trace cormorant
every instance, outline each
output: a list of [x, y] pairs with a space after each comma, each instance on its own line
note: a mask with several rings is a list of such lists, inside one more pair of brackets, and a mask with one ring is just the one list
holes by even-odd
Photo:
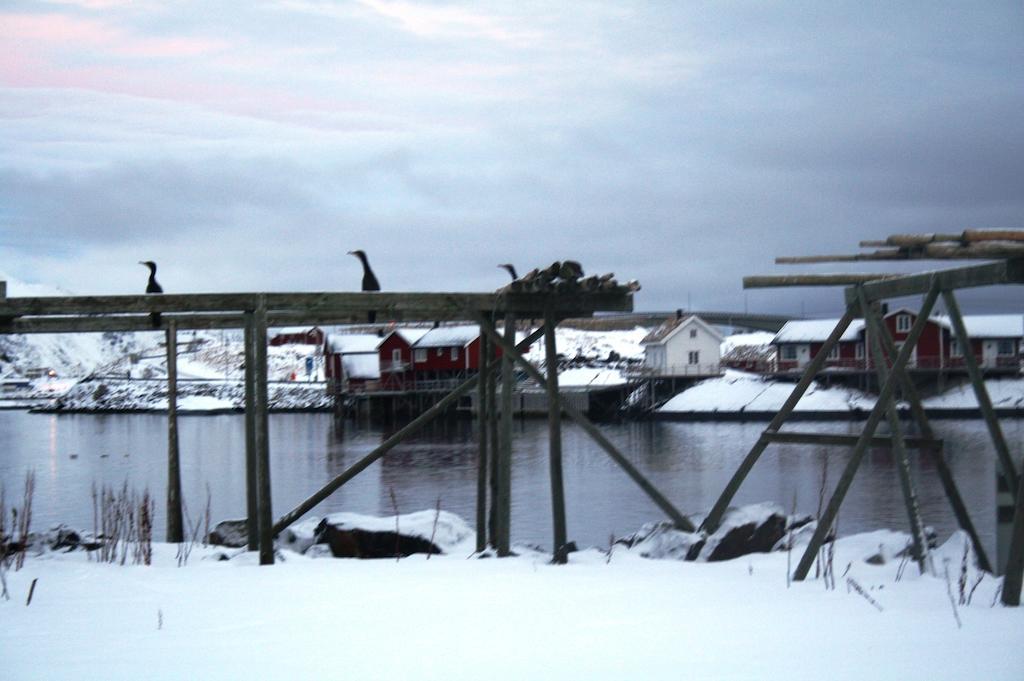
[[517, 280], [518, 276], [514, 266], [506, 263], [507, 264], [499, 264], [498, 267], [506, 269], [510, 275], [513, 281]]
[[[156, 263], [152, 261], [139, 261], [139, 263], [149, 268], [150, 273], [146, 289], [146, 294], [163, 294], [163, 289], [155, 278], [157, 267]], [[160, 324], [160, 313], [155, 312], [150, 314], [151, 324], [153, 328], [159, 328]]]
[[[361, 290], [365, 292], [370, 291], [381, 291], [380, 285], [370, 266], [365, 252], [361, 250], [355, 250], [347, 253], [356, 257], [361, 261], [364, 272]], [[375, 311], [368, 311], [368, 322], [372, 324], [375, 320], [376, 316]]]

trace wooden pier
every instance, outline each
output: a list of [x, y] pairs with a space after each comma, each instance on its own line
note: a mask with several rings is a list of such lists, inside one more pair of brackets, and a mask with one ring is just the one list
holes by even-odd
[[[0, 334], [135, 331], [161, 331], [166, 335], [169, 403], [168, 426], [168, 541], [182, 541], [180, 458], [177, 440], [176, 378], [176, 343], [178, 330], [223, 328], [245, 330], [246, 477], [249, 550], [259, 550], [260, 564], [274, 563], [273, 538], [347, 482], [476, 388], [478, 392], [480, 475], [478, 483], [477, 546], [481, 551], [490, 544], [500, 556], [510, 555], [512, 374], [514, 361], [543, 386], [548, 395], [549, 407], [554, 561], [564, 562], [568, 546], [561, 467], [561, 416], [563, 411], [582, 427], [682, 530], [695, 528], [578, 409], [559, 398], [554, 341], [554, 328], [562, 319], [592, 316], [596, 312], [631, 312], [636, 283], [620, 285], [610, 276], [577, 280], [549, 269], [533, 275], [534, 284], [552, 284], [547, 290], [516, 292], [506, 289], [492, 293], [279, 293], [273, 292], [51, 297], [6, 297], [6, 284], [0, 281]], [[363, 321], [371, 310], [380, 318], [395, 322], [431, 322], [441, 320], [469, 320], [479, 325], [488, 342], [481, 347], [481, 372], [464, 380], [366, 456], [275, 521], [272, 514], [267, 404], [267, 328], [273, 326], [342, 324]], [[543, 337], [546, 345], [548, 376], [543, 375], [518, 352]], [[543, 319], [545, 324], [516, 345], [515, 331], [517, 319]], [[151, 313], [160, 313], [156, 327]]]

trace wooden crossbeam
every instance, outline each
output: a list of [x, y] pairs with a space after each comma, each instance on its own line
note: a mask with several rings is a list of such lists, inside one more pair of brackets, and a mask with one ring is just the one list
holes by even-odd
[[898, 278], [906, 275], [898, 274], [877, 274], [833, 273], [828, 274], [772, 275], [759, 275], [747, 276], [743, 278], [743, 285], [744, 289], [757, 288], [800, 287], [849, 286], [871, 282]]
[[632, 311], [632, 293], [625, 291], [557, 294], [526, 293], [520, 294], [474, 293], [397, 293], [369, 292], [347, 293], [228, 293], [0, 298], [0, 319], [25, 316], [142, 314], [154, 312], [169, 313], [238, 313], [255, 309], [261, 297], [266, 301], [268, 320], [289, 313], [306, 317], [320, 315], [354, 315], [376, 310], [378, 317], [407, 321], [431, 321], [439, 319], [464, 319], [467, 310], [488, 313], [498, 311], [540, 317], [549, 305], [557, 314], [602, 311]]
[[[935, 282], [943, 290], [1010, 284], [1024, 284], [1024, 258], [942, 270], [937, 270], [901, 276], [880, 281], [870, 281], [863, 284], [863, 293], [868, 302], [906, 296], [927, 294]], [[845, 295], [848, 304], [857, 302], [857, 293], [854, 287], [846, 288]]]
[[[775, 259], [776, 264], [811, 264], [841, 262], [927, 260], [986, 260], [1019, 257], [1024, 256], [1024, 243], [1010, 242], [985, 241], [970, 244], [932, 243], [896, 248], [890, 248], [864, 253], [799, 256], [782, 256]], [[861, 242], [873, 244], [878, 242]]]

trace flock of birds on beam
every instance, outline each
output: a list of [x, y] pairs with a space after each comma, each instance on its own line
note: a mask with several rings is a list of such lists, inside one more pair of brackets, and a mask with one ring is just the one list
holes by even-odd
[[[505, 263], [497, 266], [507, 271], [511, 278], [511, 283], [500, 289], [498, 293], [539, 293], [554, 292], [559, 293], [582, 292], [634, 292], [640, 290], [640, 285], [634, 279], [621, 286], [615, 279], [612, 273], [584, 278], [582, 266], [576, 260], [557, 261], [547, 268], [532, 270], [520, 279], [513, 264]], [[362, 250], [354, 250], [347, 253], [359, 259], [363, 268], [361, 290], [365, 292], [381, 291], [381, 286], [370, 265], [366, 253]], [[163, 289], [156, 279], [157, 265], [154, 261], [140, 261], [150, 272], [145, 292], [149, 294], [163, 294]], [[153, 328], [160, 328], [160, 312], [150, 313], [151, 324]], [[371, 310], [368, 314], [368, 323], [375, 323], [376, 313]]]

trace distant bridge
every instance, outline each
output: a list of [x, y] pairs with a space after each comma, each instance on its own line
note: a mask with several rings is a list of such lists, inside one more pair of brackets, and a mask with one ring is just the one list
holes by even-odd
[[[773, 332], [779, 331], [785, 323], [796, 318], [792, 316], [750, 313], [712, 311], [682, 310], [684, 316], [697, 315], [710, 324], [736, 327]], [[603, 314], [590, 318], [574, 320], [567, 320], [568, 325], [580, 328], [620, 329], [638, 326], [656, 326], [676, 315], [676, 311], [668, 312], [642, 312]]]

